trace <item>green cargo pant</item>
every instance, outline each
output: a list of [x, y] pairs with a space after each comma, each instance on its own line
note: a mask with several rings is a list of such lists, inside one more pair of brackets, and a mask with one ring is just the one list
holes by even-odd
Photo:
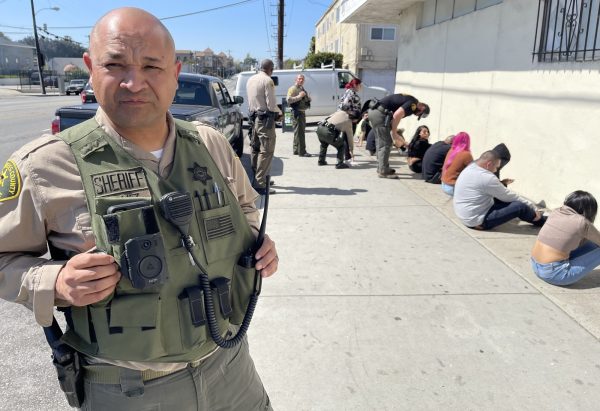
[[305, 136], [306, 120], [306, 115], [305, 111], [297, 110], [298, 116], [293, 118], [294, 137], [293, 144], [293, 154], [304, 155], [306, 152]]
[[270, 171], [275, 149], [276, 138], [275, 125], [271, 128], [265, 127], [263, 121], [257, 118], [254, 131], [260, 142], [260, 149], [257, 155], [256, 160], [255, 182], [255, 186], [258, 187], [264, 188], [266, 184], [266, 175], [270, 174]]
[[256, 371], [249, 353], [247, 340], [245, 337], [240, 344], [230, 349], [219, 349], [196, 368], [190, 367], [163, 377], [144, 382], [143, 392], [141, 396], [129, 397], [122, 393], [121, 384], [102, 384], [85, 380], [85, 400], [81, 410], [88, 411], [104, 410], [108, 411], [159, 410], [198, 411], [227, 410], [272, 410], [269, 398]]

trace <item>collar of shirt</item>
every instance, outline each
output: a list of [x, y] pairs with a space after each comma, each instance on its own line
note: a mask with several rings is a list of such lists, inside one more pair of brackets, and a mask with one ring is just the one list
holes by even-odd
[[167, 176], [171, 169], [174, 157], [176, 140], [176, 130], [174, 120], [170, 112], [166, 113], [166, 120], [168, 124], [169, 132], [163, 148], [163, 154], [161, 159], [157, 159], [152, 153], [143, 150], [123, 136], [122, 136], [112, 127], [111, 122], [106, 113], [99, 107], [96, 114], [95, 119], [105, 132], [120, 146], [129, 154], [134, 158], [153, 171], [163, 177]]

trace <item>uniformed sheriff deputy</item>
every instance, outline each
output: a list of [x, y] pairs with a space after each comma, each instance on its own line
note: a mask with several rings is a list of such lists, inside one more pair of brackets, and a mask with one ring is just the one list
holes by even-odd
[[269, 188], [272, 194], [275, 191], [266, 186], [266, 177], [270, 172], [276, 142], [275, 123], [282, 115], [281, 111], [277, 105], [275, 93], [275, 86], [271, 77], [274, 67], [273, 60], [266, 59], [261, 62], [261, 71], [248, 79], [246, 87], [248, 99], [249, 115], [255, 118], [254, 123], [253, 138], [257, 139], [260, 147], [258, 152], [252, 151], [252, 167], [255, 171], [255, 178], [254, 187], [259, 194], [264, 195]]
[[[170, 409], [174, 410], [271, 409], [269, 400], [250, 357], [246, 338], [233, 348], [218, 348], [203, 324], [202, 289], [197, 285], [201, 265], [212, 282], [218, 276], [224, 293], [230, 293], [232, 310], [227, 317], [218, 306], [216, 319], [224, 337], [234, 334], [243, 314], [244, 295], [239, 284], [246, 281], [237, 259], [253, 244], [260, 216], [253, 203], [257, 197], [240, 163], [223, 135], [209, 126], [175, 120], [167, 110], [174, 97], [181, 65], [176, 59], [173, 39], [162, 23], [153, 15], [136, 8], [117, 8], [100, 19], [91, 32], [89, 53], [83, 54], [100, 107], [95, 117], [56, 136], [45, 135], [14, 152], [4, 167], [0, 181], [0, 297], [30, 307], [39, 325], [51, 325], [54, 305], [66, 308], [68, 329], [62, 340], [79, 352], [83, 362], [85, 395], [81, 409], [110, 410]], [[196, 244], [184, 249], [172, 216], [163, 215], [157, 205], [170, 191], [194, 193], [191, 223], [186, 228]], [[274, 243], [267, 237], [255, 256], [263, 278], [276, 272], [278, 260]], [[161, 262], [166, 269], [164, 283], [139, 290], [129, 278], [137, 268], [150, 276], [162, 273]], [[49, 247], [53, 256], [66, 256], [49, 260], [42, 258]], [[136, 261], [135, 253], [147, 260]], [[129, 262], [127, 275], [123, 262]]]
[[296, 79], [294, 84], [288, 89], [287, 96], [287, 102], [292, 109], [294, 133], [293, 148], [293, 154], [302, 157], [311, 157], [311, 154], [306, 152], [305, 136], [306, 118], [306, 111], [310, 106], [311, 99], [304, 87], [305, 76], [303, 74], [299, 74]]
[[318, 163], [319, 166], [327, 165], [326, 157], [328, 145], [331, 145], [337, 149], [337, 158], [336, 169], [344, 169], [349, 167], [344, 161], [344, 147], [347, 143], [348, 137], [353, 138], [352, 123], [358, 121], [361, 112], [351, 111], [337, 111], [328, 117], [318, 125], [316, 132], [320, 142], [320, 149]]
[[376, 137], [376, 146], [378, 163], [378, 167], [377, 171], [380, 178], [387, 178], [396, 179], [395, 170], [389, 167], [389, 157], [393, 140], [394, 144], [399, 147], [405, 146], [406, 142], [403, 137], [399, 135], [397, 131], [400, 121], [407, 116], [414, 115], [418, 116], [419, 120], [428, 116], [430, 110], [428, 105], [419, 101], [413, 96], [401, 94], [393, 94], [385, 97], [380, 100], [372, 100], [369, 105], [368, 117]]

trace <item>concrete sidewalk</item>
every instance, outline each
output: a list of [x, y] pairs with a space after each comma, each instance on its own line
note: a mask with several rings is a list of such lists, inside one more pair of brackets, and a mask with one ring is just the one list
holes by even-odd
[[[263, 283], [263, 293], [250, 333], [252, 354], [276, 410], [360, 410], [477, 409], [498, 410], [597, 409], [600, 401], [600, 275], [597, 271], [575, 286], [564, 288], [549, 286], [536, 278], [529, 267], [529, 253], [538, 230], [526, 224], [511, 223], [487, 233], [466, 229], [454, 217], [451, 202], [438, 185], [429, 185], [413, 175], [397, 152], [391, 154], [392, 165], [396, 167], [402, 180], [378, 179], [375, 159], [356, 147], [357, 163], [349, 170], [335, 170], [334, 149], [330, 148], [329, 166], [317, 167], [317, 158], [301, 158], [292, 155], [292, 134], [278, 132], [277, 148], [272, 173], [277, 193], [271, 197], [268, 231], [279, 248], [280, 272]], [[308, 152], [316, 154], [319, 148], [313, 126], [307, 132]]]
[[[492, 232], [466, 230], [454, 217], [450, 201], [440, 188], [415, 178], [397, 152], [390, 157], [402, 180], [378, 179], [375, 170], [375, 159], [356, 147], [357, 164], [348, 170], [336, 170], [333, 148], [329, 154], [330, 166], [317, 167], [317, 157], [301, 158], [292, 155], [292, 134], [279, 131], [272, 175], [278, 192], [271, 197], [267, 232], [276, 241], [280, 257], [280, 272], [263, 282], [263, 292], [249, 332], [251, 352], [274, 407], [277, 411], [320, 410], [597, 410], [600, 398], [600, 276], [597, 271], [575, 286], [567, 288], [551, 287], [533, 277], [527, 258], [538, 230], [526, 224], [507, 224]], [[42, 331], [26, 308], [0, 300], [3, 320], [0, 324], [0, 348], [3, 364], [0, 380], [0, 410], [70, 410], [61, 394]], [[308, 151], [316, 155], [318, 144], [313, 125], [307, 133]], [[510, 176], [510, 164], [502, 173]]]

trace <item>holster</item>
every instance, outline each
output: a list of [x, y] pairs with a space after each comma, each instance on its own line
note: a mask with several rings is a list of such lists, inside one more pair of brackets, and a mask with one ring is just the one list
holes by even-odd
[[76, 408], [81, 408], [84, 398], [84, 387], [83, 370], [81, 366], [81, 361], [79, 353], [59, 339], [62, 335], [62, 331], [55, 318], [54, 319], [51, 327], [44, 327], [44, 331], [47, 340], [51, 347], [52, 351], [53, 365], [55, 366], [60, 387], [64, 393], [70, 406]]

